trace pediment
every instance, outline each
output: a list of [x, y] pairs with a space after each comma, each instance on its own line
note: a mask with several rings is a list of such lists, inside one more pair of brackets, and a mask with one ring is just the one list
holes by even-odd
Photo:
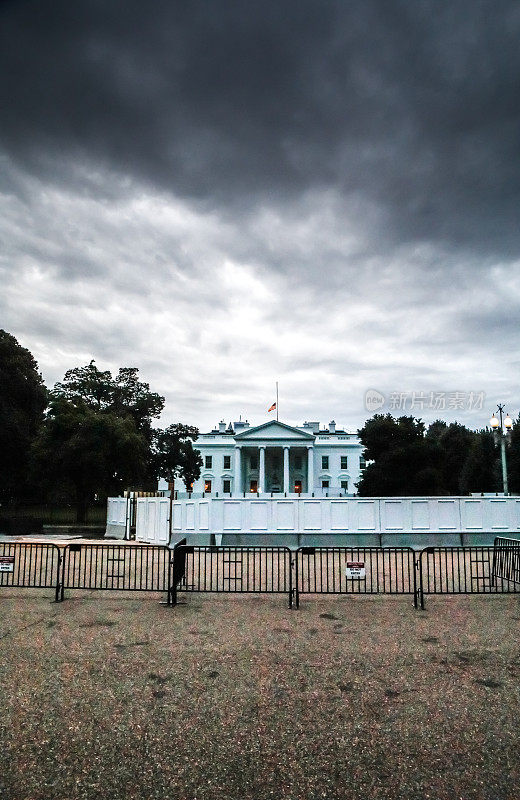
[[244, 441], [273, 440], [296, 441], [313, 441], [314, 437], [312, 434], [305, 432], [281, 422], [274, 420], [255, 427], [246, 429], [245, 431], [235, 435], [235, 440]]

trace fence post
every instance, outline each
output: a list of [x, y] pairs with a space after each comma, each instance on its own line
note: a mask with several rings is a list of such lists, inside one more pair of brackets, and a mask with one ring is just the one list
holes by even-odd
[[60, 597], [60, 601], [64, 601], [64, 595], [65, 573], [65, 568], [66, 556], [69, 545], [66, 545], [63, 549], [63, 554], [61, 557], [61, 578]]
[[[186, 544], [186, 538], [176, 543], [173, 549], [173, 557], [169, 559], [168, 576], [168, 596], [167, 605], [172, 606], [177, 605], [177, 581], [178, 577], [177, 572], [177, 566], [179, 562], [179, 548]], [[173, 570], [173, 580], [172, 577], [172, 568]]]
[[286, 553], [288, 553], [289, 561], [289, 608], [292, 609], [293, 605], [293, 594], [294, 588], [293, 590], [292, 571], [293, 564], [292, 557], [292, 551], [288, 548], [286, 548]]
[[418, 601], [417, 578], [417, 566], [415, 556], [415, 551], [413, 551], [413, 548], [409, 548], [412, 550], [413, 566], [414, 567], [413, 572], [413, 578], [414, 600], [414, 606], [417, 610], [418, 606]]
[[296, 609], [299, 609], [299, 575], [298, 558], [300, 551], [299, 547], [295, 552], [294, 550], [295, 558], [293, 563], [295, 568], [295, 605]]
[[59, 602], [64, 599], [61, 595], [62, 585], [62, 563], [63, 559], [61, 554], [61, 550], [58, 545], [53, 545], [56, 549], [58, 554], [57, 569], [57, 575], [55, 591], [55, 602]]
[[498, 537], [495, 537], [493, 547], [493, 552], [492, 567], [490, 585], [492, 588], [495, 584], [496, 564], [496, 555], [497, 541]]
[[414, 575], [415, 573], [415, 581], [416, 583], [417, 571], [419, 575], [419, 589], [416, 585], [414, 600], [414, 605], [416, 609], [418, 606], [418, 599], [420, 599], [420, 604], [421, 610], [425, 609], [424, 599], [423, 582], [422, 559], [423, 553], [426, 551], [421, 550], [418, 558], [415, 562], [416, 569]]
[[176, 590], [176, 586], [175, 582], [172, 588], [172, 563], [174, 568], [175, 566], [175, 559], [176, 549], [174, 546], [173, 555], [173, 560], [171, 555], [171, 551], [169, 551], [168, 558], [168, 572], [167, 605], [169, 606], [176, 605], [177, 601]]

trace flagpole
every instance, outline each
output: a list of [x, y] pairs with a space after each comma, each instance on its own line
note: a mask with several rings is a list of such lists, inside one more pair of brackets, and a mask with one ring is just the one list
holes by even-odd
[[278, 392], [278, 382], [276, 382], [276, 407], [277, 417], [277, 421], [279, 421], [279, 411]]

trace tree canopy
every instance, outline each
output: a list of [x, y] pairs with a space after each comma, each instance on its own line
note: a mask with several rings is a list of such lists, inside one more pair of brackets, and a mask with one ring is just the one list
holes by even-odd
[[164, 408], [164, 397], [150, 390], [149, 384], [138, 380], [138, 368], [130, 367], [120, 368], [117, 375], [113, 377], [110, 371], [100, 371], [93, 360], [88, 365], [68, 370], [65, 374], [63, 381], [55, 384], [53, 395], [64, 398], [73, 404], [82, 403], [94, 411], [116, 414], [118, 417], [131, 416], [137, 428], [147, 436], [151, 436], [151, 426], [152, 420], [159, 417]]
[[426, 439], [437, 443], [442, 451], [440, 479], [445, 493], [454, 495], [466, 493], [463, 487], [463, 470], [477, 437], [476, 433], [469, 430], [464, 426], [456, 422], [448, 425], [444, 422], [438, 420], [430, 425], [426, 433]]
[[[449, 424], [441, 420], [436, 420], [426, 429], [423, 422], [412, 417], [395, 418], [388, 414], [372, 417], [359, 432], [360, 440], [365, 447], [364, 455], [369, 462], [358, 485], [359, 493], [366, 496], [466, 494], [470, 492], [490, 492], [500, 490], [501, 486], [498, 480], [498, 452], [491, 431], [476, 433], [456, 422]], [[516, 447], [512, 447], [510, 457], [514, 459]], [[520, 433], [517, 433], [518, 442], [520, 446]]]
[[359, 432], [360, 441], [365, 447], [365, 459], [371, 462], [365, 469], [358, 487], [359, 493], [366, 496], [419, 495], [428, 494], [435, 495], [443, 493], [440, 468], [442, 452], [437, 442], [426, 440], [424, 423], [408, 415], [396, 419], [388, 415], [374, 415]]
[[193, 448], [192, 442], [198, 437], [198, 429], [194, 427], [180, 424], [174, 424], [163, 430], [155, 430], [153, 438], [153, 452], [152, 461], [156, 477], [162, 477], [172, 483], [177, 476], [181, 478], [188, 488], [199, 477], [202, 464], [202, 458], [199, 451]]
[[129, 487], [150, 490], [156, 489], [156, 479], [160, 474], [171, 479], [178, 475], [190, 483], [200, 475], [201, 457], [192, 444], [199, 431], [192, 426], [175, 424], [164, 430], [154, 429], [151, 422], [162, 414], [165, 399], [139, 378], [138, 368], [121, 366], [115, 376], [108, 370], [100, 370], [93, 359], [88, 365], [70, 369], [49, 393], [45, 387], [34, 359], [9, 333], [0, 330], [0, 444], [1, 498], [7, 500], [34, 497], [67, 500], [74, 498], [78, 509], [78, 520], [82, 519], [86, 505], [94, 499], [121, 492]]
[[27, 490], [27, 475], [31, 444], [43, 419], [43, 414], [47, 400], [47, 391], [35, 360], [30, 352], [19, 344], [15, 337], [0, 329], [0, 501], [8, 501]]
[[121, 417], [111, 412], [101, 413], [78, 401], [73, 403], [63, 397], [56, 396], [51, 399], [48, 411], [33, 446], [33, 476], [51, 495], [68, 494], [74, 496], [78, 511], [78, 522], [83, 518], [85, 506], [99, 495], [117, 494], [129, 486], [144, 479], [148, 464], [148, 451], [147, 442], [130, 417]]

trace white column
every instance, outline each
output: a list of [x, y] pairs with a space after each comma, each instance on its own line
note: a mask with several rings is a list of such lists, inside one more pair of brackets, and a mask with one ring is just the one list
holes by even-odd
[[259, 477], [258, 492], [265, 492], [265, 450], [266, 450], [265, 446], [259, 446]]
[[241, 450], [240, 446], [235, 446], [235, 458], [234, 481], [234, 493], [237, 494], [242, 492], [241, 460]]
[[308, 454], [307, 477], [307, 489], [308, 493], [312, 493], [314, 490], [314, 460], [313, 447], [309, 445], [308, 450]]
[[284, 447], [284, 474], [283, 489], [284, 493], [290, 492], [289, 483], [289, 446]]

